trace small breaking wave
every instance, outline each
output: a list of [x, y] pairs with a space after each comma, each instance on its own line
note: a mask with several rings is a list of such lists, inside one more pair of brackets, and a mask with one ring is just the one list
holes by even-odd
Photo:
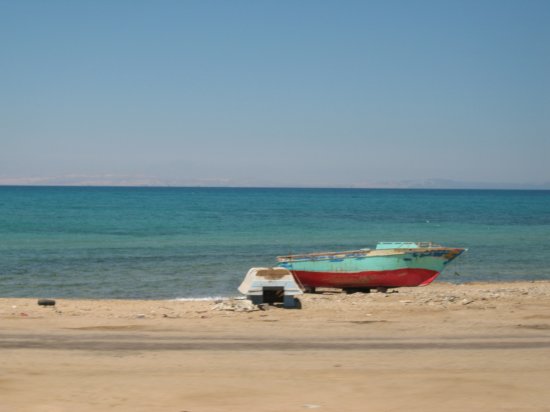
[[174, 301], [224, 301], [240, 299], [245, 299], [245, 297], [243, 296], [235, 296], [231, 297], [223, 296], [214, 296], [210, 297], [184, 297], [172, 299]]

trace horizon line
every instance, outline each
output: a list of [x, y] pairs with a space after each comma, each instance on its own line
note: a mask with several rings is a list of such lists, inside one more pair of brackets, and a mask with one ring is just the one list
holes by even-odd
[[143, 189], [147, 188], [170, 189], [308, 189], [331, 190], [434, 190], [451, 190], [455, 191], [466, 190], [477, 190], [481, 191], [485, 190], [496, 191], [550, 191], [550, 189], [540, 185], [534, 185], [530, 187], [526, 185], [515, 187], [470, 187], [466, 186], [462, 187], [430, 187], [412, 186], [408, 187], [374, 186], [255, 186], [233, 185], [218, 186], [198, 185], [97, 185], [75, 184], [7, 184], [1, 183], [0, 187], [41, 188], [139, 188]]

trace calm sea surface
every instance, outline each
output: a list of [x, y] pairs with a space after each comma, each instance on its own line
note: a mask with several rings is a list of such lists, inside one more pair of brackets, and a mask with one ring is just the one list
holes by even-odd
[[550, 191], [304, 189], [164, 188], [15, 187], [0, 187], [0, 297], [168, 298], [190, 298], [238, 295], [236, 289], [249, 267], [274, 265], [276, 255], [313, 251], [353, 249], [372, 246], [379, 241], [431, 241], [450, 246], [467, 247], [468, 251], [449, 266], [437, 280], [451, 282], [550, 279]]

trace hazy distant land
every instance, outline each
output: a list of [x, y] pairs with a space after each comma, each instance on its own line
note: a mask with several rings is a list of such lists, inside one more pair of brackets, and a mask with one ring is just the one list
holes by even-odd
[[19, 185], [24, 186], [75, 186], [156, 187], [287, 187], [350, 188], [376, 188], [399, 189], [491, 189], [514, 190], [550, 190], [550, 182], [527, 182], [523, 183], [467, 181], [435, 178], [425, 179], [395, 180], [386, 180], [366, 179], [344, 183], [331, 183], [311, 185], [298, 180], [294, 182], [258, 180], [238, 180], [215, 177], [209, 178], [173, 179], [142, 176], [130, 176], [106, 174], [102, 175], [76, 175], [41, 177], [0, 177], [0, 185], [13, 186]]

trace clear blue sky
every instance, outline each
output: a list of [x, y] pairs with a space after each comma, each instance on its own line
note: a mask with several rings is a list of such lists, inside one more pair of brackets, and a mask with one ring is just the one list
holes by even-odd
[[0, 182], [62, 181], [68, 179], [194, 184], [343, 186], [380, 182], [437, 178], [471, 182], [550, 183], [550, 1], [386, 1], [32, 1], [0, 0]]

